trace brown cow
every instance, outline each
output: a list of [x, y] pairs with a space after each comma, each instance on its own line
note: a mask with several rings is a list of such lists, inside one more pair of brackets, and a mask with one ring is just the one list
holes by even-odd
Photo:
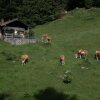
[[96, 51], [95, 53], [95, 57], [97, 61], [100, 59], [100, 51]]
[[29, 56], [27, 54], [23, 54], [22, 56], [21, 54], [21, 60], [22, 64], [26, 64], [29, 60]]
[[42, 42], [47, 43], [48, 34], [43, 34], [41, 40], [42, 38]]
[[78, 58], [78, 56], [81, 60], [81, 58], [85, 58], [85, 60], [86, 60], [88, 53], [88, 51], [83, 49], [81, 49], [75, 53], [75, 57]]
[[48, 36], [48, 34], [43, 34], [41, 39], [42, 41], [42, 42], [51, 44], [51, 37]]
[[61, 55], [59, 59], [60, 59], [60, 62], [63, 66], [65, 63], [65, 56], [63, 55]]

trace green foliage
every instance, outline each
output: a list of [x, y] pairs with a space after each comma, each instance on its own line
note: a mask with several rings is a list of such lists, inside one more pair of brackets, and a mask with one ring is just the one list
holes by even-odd
[[57, 0], [59, 1], [53, 0], [24, 0], [20, 1], [15, 0], [11, 1], [3, 1], [0, 3], [1, 9], [0, 15], [0, 19], [2, 18], [7, 19], [11, 19], [17, 17], [22, 20], [22, 21], [26, 23], [30, 26], [35, 26], [39, 24], [43, 24], [50, 21], [57, 19], [60, 15], [61, 12], [63, 12], [65, 5], [65, 1], [67, 0]]
[[98, 7], [100, 7], [100, 0], [93, 0], [93, 6]]
[[87, 9], [91, 8], [93, 4], [93, 0], [85, 0], [85, 6]]
[[68, 10], [72, 10], [76, 8], [77, 7], [81, 7], [79, 8], [84, 7], [84, 5], [85, 1], [83, 0], [67, 0], [67, 4], [66, 9]]

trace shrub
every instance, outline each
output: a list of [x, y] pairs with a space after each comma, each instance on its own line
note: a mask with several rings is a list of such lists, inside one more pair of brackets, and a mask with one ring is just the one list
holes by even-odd
[[63, 82], [67, 84], [72, 82], [72, 75], [70, 71], [66, 71], [64, 74], [63, 78]]
[[68, 76], [64, 76], [63, 82], [68, 84], [69, 83], [73, 82], [72, 81], [72, 77], [67, 75]]

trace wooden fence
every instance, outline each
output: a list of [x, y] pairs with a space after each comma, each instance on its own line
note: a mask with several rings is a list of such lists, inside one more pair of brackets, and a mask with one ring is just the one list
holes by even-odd
[[12, 34], [10, 34], [6, 33], [5, 36], [4, 42], [5, 41], [14, 45], [20, 45], [25, 44], [36, 43], [36, 39], [32, 38], [23, 38], [19, 36], [15, 36]]

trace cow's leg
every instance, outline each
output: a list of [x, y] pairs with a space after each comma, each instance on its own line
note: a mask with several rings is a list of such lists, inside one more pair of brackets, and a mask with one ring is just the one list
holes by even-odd
[[99, 59], [97, 55], [96, 54], [96, 59], [98, 62]]
[[97, 62], [99, 60], [97, 56]]
[[25, 65], [25, 60], [22, 60], [22, 65]]
[[64, 59], [63, 61], [62, 59], [62, 65], [66, 64], [65, 63]]
[[24, 64], [28, 63], [28, 59], [25, 59], [24, 63], [26, 63]]
[[75, 54], [75, 58], [78, 58], [78, 54]]
[[81, 60], [82, 56], [82, 55], [80, 54], [79, 56]]
[[62, 59], [60, 59], [60, 62], [62, 66]]

